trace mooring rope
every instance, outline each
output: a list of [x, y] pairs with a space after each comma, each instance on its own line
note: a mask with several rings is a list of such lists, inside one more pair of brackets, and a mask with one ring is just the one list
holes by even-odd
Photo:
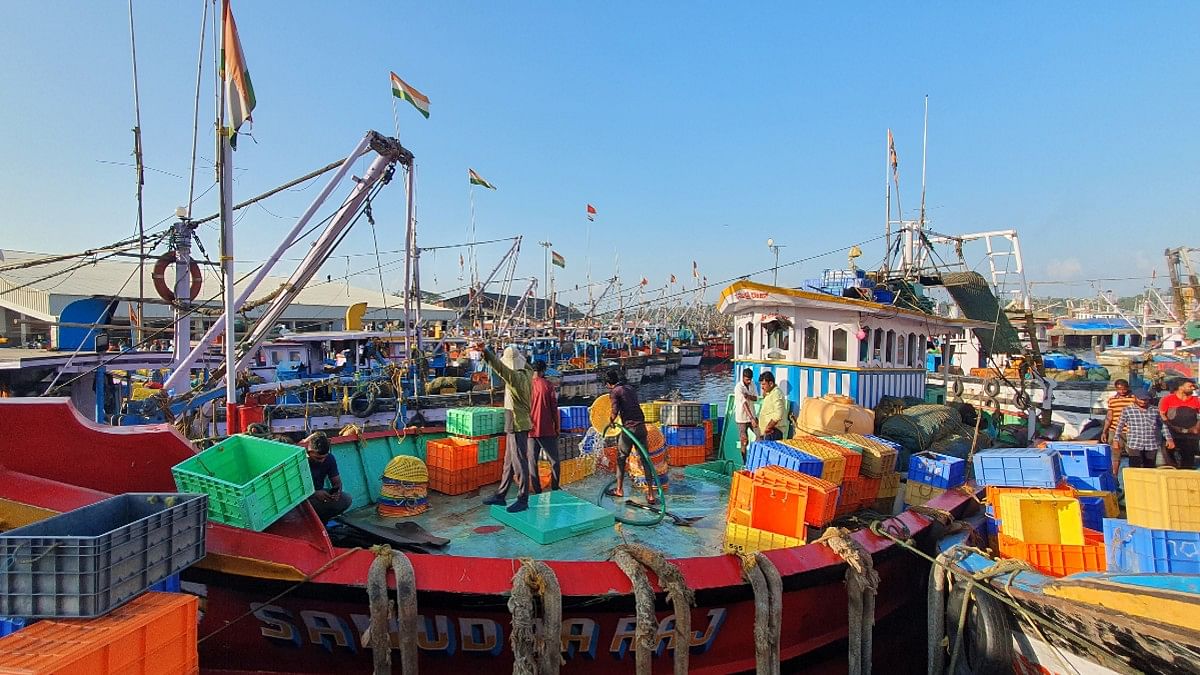
[[[560, 587], [553, 571], [544, 562], [522, 559], [520, 567], [514, 576], [508, 606], [514, 622], [510, 640], [514, 655], [513, 675], [553, 675], [558, 673], [563, 662], [561, 653], [562, 604]], [[540, 621], [535, 616], [535, 606], [540, 601], [541, 611]]]
[[[370, 614], [370, 622], [362, 637], [362, 644], [373, 649], [374, 675], [388, 675], [392, 674], [391, 660], [392, 642], [390, 629], [392, 617], [397, 615], [399, 644], [401, 655], [401, 674], [406, 675], [416, 675], [418, 671], [417, 630], [417, 605], [415, 575], [411, 563], [406, 555], [394, 552], [389, 545], [380, 545], [371, 548], [375, 555], [368, 572], [367, 586]], [[397, 600], [394, 607], [388, 596], [387, 572], [390, 566], [396, 577]]]
[[655, 574], [659, 583], [670, 599], [674, 613], [674, 671], [676, 675], [684, 675], [688, 674], [692, 634], [691, 627], [691, 610], [695, 603], [694, 592], [688, 586], [681, 572], [658, 551], [643, 545], [626, 543], [615, 548], [628, 552], [632, 558]]
[[855, 540], [851, 537], [849, 531], [841, 528], [829, 528], [815, 543], [823, 543], [848, 564], [845, 580], [848, 594], [848, 674], [853, 675], [870, 675], [872, 666], [873, 632], [875, 609], [875, 598], [878, 591], [879, 577], [873, 566], [872, 556]]
[[741, 554], [743, 576], [750, 584], [754, 595], [755, 609], [755, 622], [754, 627], [756, 666], [756, 675], [779, 675], [780, 671], [779, 651], [782, 607], [782, 580], [777, 568], [761, 551], [751, 554]]
[[651, 651], [654, 646], [654, 640], [657, 630], [657, 624], [654, 613], [654, 595], [643, 568], [627, 549], [619, 547], [613, 551], [612, 559], [629, 579], [632, 585], [635, 598], [636, 624], [634, 640], [636, 671], [637, 675], [651, 675]]

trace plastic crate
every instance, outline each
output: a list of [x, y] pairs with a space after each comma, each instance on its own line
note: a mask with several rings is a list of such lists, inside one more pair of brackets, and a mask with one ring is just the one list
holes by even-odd
[[801, 546], [806, 543], [803, 537], [791, 537], [730, 522], [726, 527], [723, 550], [734, 555]]
[[659, 422], [664, 425], [681, 426], [697, 426], [701, 425], [703, 418], [701, 411], [701, 404], [694, 402], [673, 402], [662, 404], [658, 412]]
[[1049, 575], [1059, 577], [1086, 571], [1104, 571], [1107, 565], [1104, 541], [1102, 533], [1089, 530], [1084, 530], [1084, 545], [1044, 544], [1029, 544], [1008, 536], [1001, 532], [998, 536], [998, 549], [1002, 556], [1026, 561], [1037, 570]]
[[1124, 469], [1125, 499], [1128, 520], [1131, 524], [1156, 529], [1200, 532], [1200, 471], [1189, 470], [1157, 469], [1138, 469]]
[[663, 432], [667, 446], [704, 446], [706, 437], [704, 426], [679, 426], [669, 425], [663, 427]]
[[940, 496], [946, 492], [947, 488], [939, 488], [914, 481], [909, 480], [905, 486], [904, 495], [904, 504], [911, 506], [922, 506], [935, 498]]
[[736, 466], [732, 460], [714, 460], [685, 467], [683, 472], [685, 476], [722, 486], [730, 486]]
[[822, 473], [823, 469], [821, 460], [806, 453], [777, 441], [757, 441], [751, 443], [747, 449], [746, 462], [746, 469], [754, 470], [771, 465], [781, 466], [819, 478]]
[[181, 577], [178, 573], [172, 575], [161, 581], [151, 585], [147, 590], [154, 592], [177, 593], [181, 591]]
[[560, 460], [564, 460], [578, 457], [582, 454], [581, 447], [584, 436], [581, 434], [561, 433], [557, 438], [558, 451]]
[[750, 527], [792, 537], [804, 537], [806, 532], [805, 517], [808, 491], [804, 486], [793, 489], [777, 485], [768, 485], [756, 481], [752, 494], [752, 506], [750, 514]]
[[1109, 445], [1096, 443], [1091, 444], [1074, 442], [1051, 442], [1046, 445], [1047, 449], [1053, 450], [1058, 453], [1060, 470], [1063, 476], [1089, 477], [1104, 474], [1112, 474], [1112, 450]]
[[1008, 494], [1000, 497], [1000, 507], [1004, 515], [1001, 533], [1029, 544], [1051, 544], [1080, 545], [1084, 544], [1080, 501], [1073, 498], [1049, 495], [1030, 495]]
[[208, 516], [211, 521], [255, 531], [262, 531], [313, 494], [314, 489], [311, 470], [303, 447], [245, 435], [234, 435], [172, 468], [172, 474], [180, 491], [208, 494]]
[[1090, 497], [1099, 498], [1104, 505], [1104, 517], [1113, 518], [1117, 518], [1120, 514], [1120, 508], [1117, 493], [1113, 491], [1075, 490], [1077, 498]]
[[840, 487], [838, 498], [835, 507], [835, 518], [852, 513], [858, 510], [861, 505], [860, 495], [862, 494], [863, 480], [863, 476], [845, 479]]
[[1056, 452], [1049, 449], [1025, 448], [994, 448], [977, 452], [973, 457], [974, 475], [977, 484], [985, 486], [1031, 487], [1054, 488], [1060, 483], [1060, 470]]
[[777, 466], [768, 466], [754, 473], [753, 480], [755, 485], [773, 486], [796, 490], [803, 488], [807, 490], [804, 520], [807, 524], [818, 527], [826, 525], [835, 517], [840, 491], [839, 486], [810, 475]]
[[1134, 573], [1200, 574], [1200, 532], [1190, 532], [1145, 528], [1133, 525], [1124, 520], [1105, 518], [1102, 523], [1107, 553], [1108, 571]]
[[860, 477], [860, 485], [858, 497], [858, 503], [860, 507], [866, 506], [873, 502], [877, 499], [883, 478]]
[[1095, 476], [1064, 476], [1063, 480], [1070, 486], [1079, 490], [1111, 492], [1118, 490], [1118, 485], [1116, 479], [1109, 471]]
[[198, 672], [198, 598], [192, 595], [168, 593], [145, 593], [107, 616], [88, 620], [48, 620], [35, 623], [15, 634], [5, 637], [0, 648], [0, 673], [51, 675], [130, 675], [148, 673], [159, 675], [189, 675]]
[[[486, 436], [482, 437], [466, 438], [457, 437], [440, 441], [435, 441], [435, 443], [442, 443], [449, 442], [455, 444], [461, 444], [464, 442], [474, 443], [476, 450], [476, 464], [481, 464], [499, 459], [499, 449], [502, 436]], [[428, 462], [428, 444], [427, 446], [427, 464]]]
[[668, 462], [670, 466], [687, 466], [702, 463], [707, 459], [707, 449], [703, 444], [695, 446], [667, 446]]
[[1107, 517], [1105, 500], [1103, 497], [1095, 496], [1091, 497], [1085, 496], [1079, 496], [1078, 500], [1080, 504], [1082, 517], [1082, 524], [1085, 528], [1098, 531], [1103, 531], [1103, 520]]
[[656, 423], [660, 421], [659, 410], [662, 403], [656, 402], [639, 403], [645, 422], [650, 423]]
[[503, 408], [491, 407], [465, 407], [449, 409], [446, 414], [446, 429], [449, 434], [467, 437], [485, 436], [504, 433], [505, 429], [505, 414]]
[[999, 502], [1002, 495], [1011, 494], [1028, 495], [1032, 496], [1045, 495], [1063, 496], [1074, 498], [1078, 496], [1079, 492], [1065, 484], [1050, 489], [1038, 488], [988, 486], [985, 490], [986, 513], [1000, 519], [1004, 517], [1000, 510]]
[[897, 470], [897, 460], [901, 447], [897, 444], [877, 436], [849, 433], [828, 437], [830, 441], [844, 445], [852, 449], [857, 449], [862, 453], [861, 475], [872, 477], [881, 477], [886, 474]]
[[783, 440], [782, 443], [797, 449], [822, 461], [822, 474], [818, 477], [835, 484], [841, 484], [844, 478], [847, 460], [842, 448], [810, 436]]
[[454, 470], [428, 466], [429, 479], [428, 488], [446, 495], [457, 495], [466, 493], [479, 487], [477, 481], [479, 477], [474, 467]]
[[472, 439], [460, 437], [449, 437], [427, 443], [427, 466], [431, 468], [435, 467], [452, 471], [463, 471], [479, 464], [479, 456], [478, 443]]
[[0, 638], [16, 632], [27, 626], [27, 619], [16, 617], [6, 617], [0, 616]]
[[499, 482], [501, 480], [503, 468], [503, 463], [500, 459], [495, 461], [487, 462], [479, 465], [481, 468], [481, 486]]
[[881, 479], [877, 499], [891, 499], [895, 497], [899, 494], [902, 475], [898, 472], [894, 472], [886, 475]]
[[727, 511], [727, 521], [748, 526], [753, 488], [753, 475], [747, 470], [736, 470], [732, 476]]
[[1003, 522], [991, 516], [985, 516], [983, 523], [983, 535], [987, 542], [988, 547], [994, 551], [998, 552], [999, 548], [998, 543], [998, 536]]
[[585, 432], [590, 426], [589, 408], [586, 406], [564, 406], [559, 408], [559, 413], [560, 427], [561, 431]]
[[205, 557], [206, 496], [194, 494], [129, 493], [111, 498], [0, 534], [0, 615], [23, 617], [97, 617], [109, 612], [159, 582]]
[[956, 487], [966, 482], [966, 460], [934, 452], [922, 452], [911, 455], [908, 470], [908, 479], [941, 488], [947, 488]]

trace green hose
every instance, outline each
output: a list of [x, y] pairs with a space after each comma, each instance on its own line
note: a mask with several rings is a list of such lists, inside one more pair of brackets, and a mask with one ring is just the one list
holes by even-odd
[[[632, 519], [614, 513], [615, 520], [621, 523], [636, 526], [652, 526], [661, 522], [666, 516], [667, 509], [661, 483], [655, 468], [647, 450], [632, 432], [623, 426], [611, 424], [601, 433], [602, 437], [609, 427], [615, 426], [620, 431], [629, 437], [637, 449], [648, 477], [652, 477], [657, 495], [657, 500], [661, 510], [648, 519]], [[597, 504], [601, 505], [609, 490], [617, 485], [615, 479], [602, 488], [598, 496]]]

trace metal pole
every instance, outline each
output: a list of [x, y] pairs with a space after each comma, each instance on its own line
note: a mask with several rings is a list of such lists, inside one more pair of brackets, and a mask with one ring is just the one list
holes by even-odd
[[144, 312], [145, 280], [144, 269], [145, 241], [143, 207], [144, 170], [141, 140], [140, 107], [133, 11], [133, 1], [129, 0], [128, 6], [132, 64], [133, 87], [135, 110], [134, 144], [135, 166], [137, 185], [137, 222], [139, 241], [139, 253], [141, 257], [138, 262], [139, 270], [139, 299], [137, 313], [138, 325], [133, 330], [132, 338], [135, 349], [141, 344], [141, 327], [144, 321]]
[[220, 146], [217, 165], [221, 197], [221, 223], [220, 258], [224, 287], [224, 312], [227, 325], [225, 333], [226, 403], [226, 434], [236, 433], [241, 430], [237, 420], [236, 357], [236, 330], [234, 317], [236, 310], [234, 289], [236, 278], [234, 267], [234, 254], [232, 204], [232, 151], [229, 134], [225, 128], [223, 119], [219, 128]]
[[778, 267], [779, 249], [778, 245], [773, 247], [774, 257], [774, 276], [773, 285], [778, 285]]
[[412, 359], [411, 344], [411, 329], [412, 317], [410, 313], [412, 304], [412, 281], [413, 259], [415, 252], [415, 239], [414, 186], [414, 167], [409, 165], [406, 169], [406, 216], [404, 308], [405, 350], [405, 359]]
[[551, 292], [549, 280], [550, 274], [549, 260], [550, 248], [553, 244], [549, 241], [540, 241], [538, 244], [544, 247], [544, 261], [545, 301], [543, 315], [543, 320], [547, 319], [549, 312], [550, 294]]

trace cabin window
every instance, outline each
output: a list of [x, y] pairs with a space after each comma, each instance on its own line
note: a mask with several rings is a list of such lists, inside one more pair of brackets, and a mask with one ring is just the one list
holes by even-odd
[[895, 332], [894, 330], [888, 330], [886, 334], [885, 351], [885, 361], [888, 363], [894, 363], [894, 354]]
[[843, 362], [847, 361], [848, 355], [848, 349], [847, 345], [848, 339], [848, 335], [847, 331], [841, 328], [835, 328], [832, 333], [831, 357], [833, 361]]
[[1130, 336], [1130, 347], [1137, 347], [1141, 346], [1142, 340], [1140, 335], [1136, 334]]
[[916, 334], [909, 333], [907, 338], [908, 344], [908, 365], [911, 367], [915, 367], [919, 362], [917, 339]]
[[819, 351], [818, 345], [819, 337], [819, 332], [817, 328], [813, 326], [807, 326], [804, 331], [804, 359], [817, 360]]
[[274, 366], [280, 364], [280, 353], [277, 351], [270, 351], [271, 365]]
[[736, 347], [736, 351], [739, 355], [744, 353], [743, 350], [743, 336], [744, 328], [740, 326], [736, 330], [735, 335]]
[[289, 360], [295, 362], [301, 361], [301, 353], [298, 351], [290, 351], [289, 354]]
[[746, 324], [747, 346], [746, 353], [753, 356], [754, 350], [754, 332], [752, 323]]
[[869, 359], [870, 339], [871, 329], [863, 327], [864, 337], [858, 341], [859, 353], [858, 359], [860, 363], [866, 363]]
[[907, 363], [907, 359], [906, 340], [904, 334], [898, 334], [896, 342], [896, 365], [901, 366], [905, 366]]
[[789, 349], [791, 328], [789, 327], [783, 327], [773, 322], [763, 326], [765, 346], [769, 349], [777, 349], [785, 351]]
[[877, 361], [882, 361], [882, 341], [885, 333], [880, 329], [875, 329], [873, 337], [872, 360]]

